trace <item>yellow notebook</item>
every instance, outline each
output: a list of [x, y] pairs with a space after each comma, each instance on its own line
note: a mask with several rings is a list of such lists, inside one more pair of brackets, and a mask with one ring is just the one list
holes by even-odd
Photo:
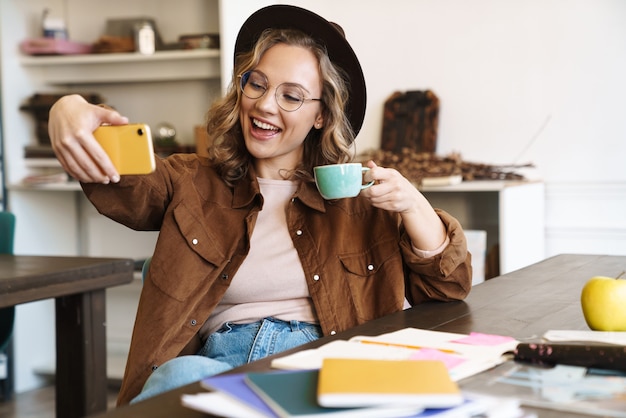
[[317, 398], [320, 405], [326, 407], [354, 407], [393, 404], [417, 405], [426, 408], [446, 408], [460, 405], [463, 401], [463, 397], [457, 384], [451, 379], [443, 362], [432, 360], [380, 360], [337, 358], [328, 358], [323, 360], [319, 375]]

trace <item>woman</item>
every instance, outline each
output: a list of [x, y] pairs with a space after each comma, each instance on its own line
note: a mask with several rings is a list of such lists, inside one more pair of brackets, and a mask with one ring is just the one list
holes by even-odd
[[89, 105], [78, 96], [67, 96], [55, 104], [50, 113], [50, 133], [54, 149], [65, 169], [82, 183], [85, 194], [101, 213], [135, 230], [161, 230], [142, 291], [127, 366], [118, 403], [134, 402], [170, 389], [402, 309], [405, 299], [411, 304], [432, 300], [450, 301], [465, 298], [471, 287], [470, 261], [462, 228], [454, 218], [442, 211], [435, 211], [413, 185], [397, 171], [370, 163], [366, 179], [377, 183], [355, 198], [326, 201], [319, 195], [312, 177], [313, 166], [351, 160], [351, 144], [362, 123], [365, 110], [365, 85], [359, 61], [337, 26], [302, 8], [280, 5], [258, 10], [243, 25], [236, 42], [234, 75], [227, 95], [209, 109], [207, 128], [212, 144], [208, 160], [193, 154], [181, 154], [158, 160], [154, 174], [120, 178], [90, 133], [101, 124], [125, 124], [128, 120], [110, 109]]

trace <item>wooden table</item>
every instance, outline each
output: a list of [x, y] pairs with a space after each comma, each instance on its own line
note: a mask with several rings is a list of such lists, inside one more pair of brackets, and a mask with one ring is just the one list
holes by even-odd
[[133, 280], [134, 260], [111, 258], [31, 256], [0, 255], [0, 308], [44, 299], [55, 298], [56, 320], [56, 416], [60, 418], [77, 418], [103, 411], [107, 408], [105, 288], [128, 283]]
[[[474, 287], [465, 301], [448, 303], [426, 303], [367, 323], [331, 337], [326, 337], [290, 351], [316, 347], [335, 339], [347, 339], [356, 335], [376, 335], [410, 327], [460, 333], [478, 332], [507, 335], [526, 340], [539, 339], [544, 332], [551, 329], [583, 330], [587, 329], [580, 305], [580, 292], [585, 282], [594, 275], [616, 276], [626, 268], [626, 256], [578, 255], [567, 255], [556, 256], [516, 271], [494, 278]], [[199, 383], [194, 383], [134, 405], [122, 407], [99, 416], [112, 418], [153, 417], [201, 418], [207, 415], [182, 407], [180, 403], [180, 395], [184, 393], [197, 393], [203, 391]], [[265, 371], [269, 369], [272, 356], [236, 369], [230, 372]], [[534, 409], [539, 418], [563, 417], [563, 412]], [[566, 416], [575, 416], [569, 412]]]

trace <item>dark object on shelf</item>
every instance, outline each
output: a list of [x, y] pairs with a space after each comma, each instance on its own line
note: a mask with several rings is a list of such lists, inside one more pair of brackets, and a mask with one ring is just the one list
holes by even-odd
[[459, 154], [453, 153], [445, 157], [441, 157], [429, 152], [419, 152], [405, 147], [399, 152], [384, 150], [375, 150], [359, 156], [360, 161], [365, 162], [371, 159], [380, 165], [396, 169], [413, 182], [420, 185], [422, 178], [458, 175], [462, 175], [463, 181], [480, 180], [523, 180], [524, 176], [513, 170], [520, 168], [534, 167], [532, 164], [506, 165], [493, 165], [463, 161]]
[[92, 49], [92, 53], [120, 53], [135, 52], [135, 43], [133, 37], [120, 37], [108, 35], [103, 35], [93, 44]]
[[146, 25], [152, 29], [154, 41], [154, 50], [160, 50], [164, 49], [164, 45], [156, 24], [153, 18], [149, 17], [134, 17], [136, 18], [118, 19], [107, 19], [106, 24], [105, 33], [94, 43], [93, 52], [98, 53], [109, 53], [130, 52], [139, 51], [138, 46], [136, 43], [137, 29]]
[[427, 152], [432, 153], [436, 152], [439, 106], [439, 99], [431, 90], [419, 91], [395, 92], [384, 102], [381, 149], [398, 153], [406, 148], [419, 152]]
[[202, 34], [193, 34], [183, 35], [179, 36], [179, 43], [181, 43], [183, 49], [218, 49], [220, 46], [220, 41], [219, 34], [204, 33]]
[[140, 25], [147, 24], [151, 26], [154, 31], [155, 38], [155, 42], [157, 49], [163, 44], [157, 25], [153, 18], [149, 17], [143, 17], [139, 17], [123, 19], [108, 19], [106, 23], [105, 35], [120, 37], [127, 37], [134, 38], [136, 29]]
[[[50, 108], [59, 98], [71, 93], [67, 93], [55, 94], [43, 94], [37, 93], [30, 97], [24, 105], [20, 106], [20, 110], [26, 111], [32, 113], [36, 121], [36, 134], [39, 145], [50, 145], [50, 139], [48, 133], [48, 121]], [[95, 93], [78, 93], [90, 103], [95, 104], [99, 104], [104, 102], [103, 98], [99, 95]]]
[[24, 158], [57, 158], [50, 144], [45, 145], [26, 145], [24, 148]]

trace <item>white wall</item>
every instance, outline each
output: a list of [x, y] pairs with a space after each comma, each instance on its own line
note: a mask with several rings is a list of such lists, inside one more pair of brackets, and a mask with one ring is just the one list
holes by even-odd
[[[285, 2], [306, 7], [342, 25], [363, 66], [368, 86], [368, 107], [364, 127], [357, 140], [359, 150], [379, 147], [384, 100], [395, 90], [430, 89], [441, 99], [438, 144], [438, 154], [457, 152], [467, 161], [495, 164], [535, 163], [536, 169], [521, 171], [530, 177], [546, 181], [546, 223], [547, 255], [565, 252], [626, 254], [626, 218], [622, 213], [626, 197], [626, 118], [622, 115], [626, 109], [626, 4], [623, 0], [367, 0], [301, 0]], [[248, 14], [270, 1], [240, 0], [220, 2], [224, 58], [232, 56], [235, 35]], [[231, 72], [232, 59], [223, 59], [224, 74]]]

